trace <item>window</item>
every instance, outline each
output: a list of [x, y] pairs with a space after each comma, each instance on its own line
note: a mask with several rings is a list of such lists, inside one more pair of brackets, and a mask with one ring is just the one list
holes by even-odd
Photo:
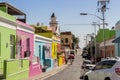
[[103, 65], [102, 68], [103, 69], [112, 68], [112, 66], [117, 62], [114, 60], [107, 60], [109, 61], [104, 61], [102, 65]]
[[65, 40], [61, 39], [61, 43], [64, 43], [64, 41]]
[[99, 63], [95, 66], [94, 70], [98, 70], [101, 69], [102, 65], [103, 64]]
[[13, 45], [15, 44], [15, 35], [12, 35], [11, 33], [10, 38], [10, 44]]
[[10, 54], [10, 58], [13, 59], [15, 58], [15, 35], [12, 35], [11, 33], [10, 38], [10, 47], [11, 53]]
[[39, 45], [39, 60], [41, 60], [41, 45]]
[[21, 55], [22, 50], [21, 52], [22, 48], [21, 45], [21, 41], [20, 39], [17, 43], [17, 50], [18, 58], [19, 58], [23, 57]]
[[65, 43], [68, 43], [68, 38], [65, 38]]
[[95, 70], [105, 69], [109, 68], [113, 68], [111, 67], [117, 62], [114, 60], [106, 60], [108, 61], [103, 61], [98, 63], [95, 67]]
[[26, 45], [27, 51], [30, 51], [30, 38], [27, 38], [26, 41]]
[[29, 57], [31, 53], [30, 48], [30, 38], [27, 38], [26, 41], [26, 51], [24, 53], [24, 57]]

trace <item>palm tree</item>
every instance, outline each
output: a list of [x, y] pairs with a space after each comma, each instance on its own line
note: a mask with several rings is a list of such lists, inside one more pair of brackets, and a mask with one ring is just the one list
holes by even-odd
[[79, 37], [75, 37], [75, 35], [73, 35], [73, 45], [75, 48], [79, 48], [79, 41], [80, 43]]

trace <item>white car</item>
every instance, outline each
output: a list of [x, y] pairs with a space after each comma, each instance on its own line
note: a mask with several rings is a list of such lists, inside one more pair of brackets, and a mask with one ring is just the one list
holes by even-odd
[[94, 66], [93, 70], [91, 70], [89, 71], [84, 74], [84, 78], [82, 79], [87, 80], [120, 80], [120, 58], [110, 58], [108, 59], [102, 60], [101, 62], [97, 63], [95, 67]]
[[86, 64], [85, 69], [84, 67], [84, 72], [87, 72], [95, 67], [95, 65], [93, 64]]

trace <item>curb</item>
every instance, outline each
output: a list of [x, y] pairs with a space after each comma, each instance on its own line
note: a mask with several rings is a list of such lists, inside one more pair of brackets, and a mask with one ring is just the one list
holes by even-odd
[[47, 72], [42, 73], [39, 75], [32, 77], [26, 80], [43, 80], [58, 73], [59, 72], [65, 69], [68, 65], [64, 65], [60, 67], [59, 66], [55, 68], [54, 69]]

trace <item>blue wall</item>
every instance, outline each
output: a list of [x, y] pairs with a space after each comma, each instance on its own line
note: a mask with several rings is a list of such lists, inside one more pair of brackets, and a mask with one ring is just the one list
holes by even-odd
[[[115, 43], [115, 56], [119, 56], [120, 58], [120, 43]], [[117, 30], [116, 31], [116, 38], [120, 37], [120, 29], [119, 29]]]
[[[48, 71], [53, 69], [53, 62], [52, 58], [46, 59], [45, 58], [45, 53], [46, 55], [45, 51], [44, 46], [47, 44], [39, 41], [35, 41], [35, 56], [38, 56], [41, 64], [43, 68], [45, 64], [49, 64], [50, 66], [45, 70]], [[51, 48], [50, 47], [50, 49], [51, 49]], [[51, 53], [51, 55], [52, 55], [52, 54]]]
[[35, 42], [35, 56], [38, 56], [41, 64], [43, 68], [43, 58], [42, 60], [43, 53], [43, 49], [44, 43], [36, 41]]

